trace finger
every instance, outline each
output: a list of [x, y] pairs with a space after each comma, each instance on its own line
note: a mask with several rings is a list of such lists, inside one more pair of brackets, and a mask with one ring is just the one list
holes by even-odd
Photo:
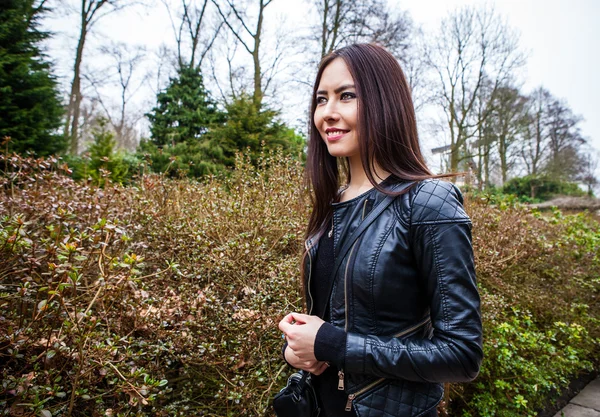
[[310, 315], [306, 315], [306, 314], [292, 312], [290, 314], [294, 320], [300, 324], [305, 324], [311, 317]]
[[293, 325], [286, 321], [283, 320], [279, 322], [278, 327], [283, 333], [287, 334], [291, 329]]
[[293, 312], [288, 314], [281, 320], [290, 324], [293, 324], [294, 319], [293, 318], [293, 314], [294, 314]]

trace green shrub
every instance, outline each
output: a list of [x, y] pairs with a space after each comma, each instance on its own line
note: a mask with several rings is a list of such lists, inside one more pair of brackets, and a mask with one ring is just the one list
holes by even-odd
[[527, 176], [514, 178], [507, 182], [502, 189], [504, 193], [517, 195], [523, 202], [535, 202], [546, 201], [557, 195], [580, 196], [585, 196], [586, 192], [580, 189], [577, 184], [551, 178], [547, 176]]
[[546, 405], [549, 396], [569, 383], [569, 378], [578, 371], [593, 369], [593, 364], [587, 359], [593, 351], [593, 343], [587, 343], [589, 336], [586, 328], [577, 323], [556, 322], [542, 328], [536, 324], [530, 312], [519, 310], [515, 307], [509, 308], [509, 304], [500, 296], [492, 295], [484, 289], [482, 293], [483, 309], [485, 316], [484, 339], [484, 361], [479, 377], [471, 387], [463, 388], [470, 397], [459, 415], [466, 417], [506, 417], [535, 415], [535, 410]]
[[114, 134], [106, 129], [106, 120], [100, 120], [99, 126], [92, 131], [94, 142], [86, 153], [82, 155], [63, 155], [60, 158], [68, 168], [73, 179], [78, 180], [91, 181], [96, 185], [104, 186], [109, 179], [113, 182], [124, 184], [129, 183], [133, 177], [143, 175], [143, 162], [138, 156], [134, 154], [116, 151], [116, 142], [114, 138]]
[[571, 378], [580, 371], [598, 365], [597, 358], [600, 351], [600, 307], [596, 301], [600, 291], [600, 225], [586, 214], [566, 216], [556, 209], [551, 216], [544, 216], [521, 205], [511, 197], [496, 198], [491, 206], [488, 198], [469, 196], [467, 209], [473, 220], [473, 238], [478, 279], [482, 297], [482, 309], [484, 328], [484, 360], [480, 375], [473, 383], [452, 385], [448, 415], [477, 416], [535, 416], [535, 410], [547, 405], [554, 392], [566, 386]]
[[185, 177], [196, 178], [224, 173], [227, 168], [222, 162], [223, 156], [222, 150], [217, 146], [209, 146], [207, 142], [184, 142], [171, 145], [166, 145], [160, 148], [156, 146], [153, 142], [143, 140], [140, 144], [137, 155], [146, 161], [151, 171], [165, 175], [172, 178], [178, 178]]

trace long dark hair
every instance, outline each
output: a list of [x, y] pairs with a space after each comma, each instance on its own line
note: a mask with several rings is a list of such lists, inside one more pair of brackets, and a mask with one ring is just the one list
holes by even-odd
[[[433, 175], [426, 165], [420, 149], [414, 109], [410, 89], [400, 65], [394, 57], [382, 47], [372, 44], [354, 44], [335, 51], [323, 58], [320, 64], [314, 85], [310, 111], [310, 130], [306, 171], [307, 186], [311, 191], [312, 211], [305, 237], [318, 236], [323, 232], [325, 225], [332, 215], [331, 203], [337, 201], [340, 184], [340, 171], [336, 157], [330, 155], [324, 142], [315, 124], [314, 115], [317, 104], [316, 94], [324, 69], [334, 60], [338, 58], [343, 59], [353, 78], [357, 96], [358, 113], [357, 134], [362, 164], [368, 179], [378, 190], [387, 194], [394, 194], [382, 187], [375, 178], [374, 163], [398, 180], [421, 180], [437, 176]], [[350, 182], [350, 173], [347, 162], [342, 162], [342, 170]]]

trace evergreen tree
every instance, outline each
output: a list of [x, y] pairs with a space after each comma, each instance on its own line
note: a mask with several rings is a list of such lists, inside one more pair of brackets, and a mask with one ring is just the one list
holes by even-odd
[[149, 160], [153, 171], [165, 173], [171, 176], [187, 175], [193, 177], [197, 177], [208, 174], [216, 174], [225, 168], [222, 162], [223, 156], [221, 148], [216, 145], [209, 134], [210, 127], [215, 123], [222, 123], [224, 115], [217, 107], [215, 103], [209, 96], [204, 87], [203, 78], [199, 70], [184, 66], [179, 69], [176, 77], [171, 79], [169, 85], [164, 92], [159, 93], [157, 97], [157, 106], [147, 116], [152, 124], [150, 140], [144, 140], [140, 143], [139, 154]]
[[246, 95], [241, 95], [226, 106], [227, 120], [224, 124], [214, 128], [211, 135], [222, 150], [224, 157], [224, 163], [230, 167], [234, 164], [235, 151], [250, 152], [250, 157], [254, 162], [259, 155], [263, 144], [266, 149], [282, 148], [284, 152], [296, 156], [302, 153], [304, 145], [304, 139], [283, 123], [277, 120], [278, 112], [258, 104], [250, 97]]
[[0, 6], [0, 137], [10, 136], [9, 151], [21, 152], [30, 151], [41, 156], [59, 152], [67, 148], [63, 136], [56, 134], [63, 111], [58, 94], [56, 81], [50, 70], [50, 66], [39, 46], [40, 42], [47, 38], [48, 34], [38, 30], [39, 19], [46, 10], [43, 6], [35, 6], [36, 0], [2, 0]]
[[183, 67], [178, 72], [177, 77], [173, 78], [166, 90], [157, 96], [157, 105], [147, 117], [151, 120], [151, 138], [141, 142], [138, 156], [142, 156], [150, 162], [153, 171], [173, 176], [185, 176], [197, 177], [209, 174], [216, 174], [234, 165], [236, 151], [246, 152], [249, 148], [251, 160], [256, 161], [264, 143], [266, 149], [282, 148], [286, 152], [295, 155], [301, 154], [305, 141], [292, 130], [277, 120], [278, 113], [255, 103], [251, 97], [243, 95], [226, 106], [226, 113], [220, 112], [205, 90], [200, 72], [188, 67]]
[[160, 148], [150, 140], [142, 140], [136, 157], [147, 160], [150, 164], [152, 171], [165, 174], [172, 177], [188, 176], [191, 177], [199, 177], [211, 174], [217, 174], [225, 170], [226, 167], [223, 162], [223, 154], [221, 148], [214, 145], [213, 141], [208, 139], [200, 143], [191, 141], [179, 143], [172, 145], [168, 145]]
[[123, 156], [115, 152], [116, 146], [116, 141], [113, 133], [107, 129], [107, 119], [100, 119], [97, 126], [92, 131], [94, 142], [89, 149], [90, 158], [89, 165], [89, 173], [96, 183], [101, 186], [105, 186], [105, 174], [113, 181], [121, 183], [124, 182], [128, 174], [128, 166], [123, 160]]
[[183, 67], [178, 70], [177, 76], [171, 79], [169, 85], [164, 92], [157, 94], [157, 105], [147, 116], [151, 123], [151, 142], [160, 147], [167, 145], [173, 145], [185, 142], [202, 142], [211, 124], [222, 119], [222, 115], [208, 95], [204, 87], [202, 75], [199, 70], [189, 67]]

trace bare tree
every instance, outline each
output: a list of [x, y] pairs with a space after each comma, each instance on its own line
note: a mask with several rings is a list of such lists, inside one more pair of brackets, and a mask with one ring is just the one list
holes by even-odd
[[528, 125], [521, 147], [521, 158], [524, 164], [528, 175], [538, 175], [543, 174], [558, 180], [574, 181], [581, 177], [587, 141], [582, 136], [580, 130], [581, 117], [574, 114], [565, 101], [556, 98], [548, 91], [540, 87], [529, 96], [528, 119]]
[[[263, 69], [261, 59], [262, 55], [261, 46], [263, 40], [264, 20], [265, 9], [271, 4], [273, 0], [252, 0], [258, 9], [254, 20], [250, 17], [247, 8], [235, 3], [234, 0], [226, 0], [221, 5], [219, 0], [211, 0], [216, 7], [224, 23], [237, 40], [243, 47], [246, 52], [251, 56], [253, 65], [253, 86], [254, 84], [253, 99], [256, 104], [261, 104], [266, 87], [270, 82], [271, 78], [268, 77]], [[274, 68], [282, 55], [278, 55], [270, 67]]]
[[370, 42], [377, 43], [385, 47], [400, 59], [409, 45], [407, 41], [413, 26], [412, 21], [407, 13], [392, 13], [386, 1], [382, 0], [371, 0], [358, 2], [349, 0], [313, 0], [319, 16], [319, 21], [310, 31], [316, 35], [311, 38], [319, 44], [321, 58], [344, 45], [360, 42]]
[[555, 99], [550, 104], [547, 109], [548, 146], [549, 156], [545, 169], [546, 173], [555, 178], [566, 180], [575, 180], [580, 173], [582, 155], [579, 153], [586, 141], [581, 134], [579, 125], [582, 120], [580, 116], [574, 114], [565, 102]]
[[[145, 84], [149, 76], [148, 72], [140, 75], [140, 69], [145, 59], [145, 48], [132, 46], [121, 43], [114, 44], [102, 47], [100, 51], [111, 61], [110, 66], [101, 71], [95, 71], [94, 74], [103, 74], [102, 78], [85, 77], [95, 92], [94, 100], [101, 106], [109, 123], [114, 131], [118, 148], [134, 151], [137, 146], [137, 132], [135, 126], [144, 115], [139, 111], [132, 111], [128, 106], [135, 95]], [[111, 88], [111, 92], [118, 91], [118, 100], [111, 100], [109, 96], [101, 91], [107, 87]]]
[[487, 119], [484, 123], [487, 131], [491, 132], [493, 139], [497, 144], [497, 150], [502, 184], [507, 182], [509, 171], [516, 165], [518, 153], [513, 151], [515, 142], [520, 141], [528, 120], [526, 112], [526, 106], [527, 98], [520, 94], [519, 89], [509, 84], [501, 86], [496, 90], [491, 104], [491, 110]]
[[430, 103], [431, 99], [430, 95], [428, 94], [429, 84], [426, 76], [428, 68], [426, 57], [426, 47], [424, 34], [420, 27], [413, 27], [405, 40], [406, 47], [399, 51], [394, 52], [395, 56], [400, 62], [408, 83], [411, 89], [414, 108], [417, 115], [424, 107]]
[[465, 7], [456, 11], [443, 21], [439, 31], [432, 41], [427, 51], [426, 57], [428, 65], [433, 71], [437, 80], [433, 98], [444, 113], [450, 138], [450, 170], [454, 172], [459, 169], [459, 162], [473, 158], [468, 146], [469, 139], [473, 138], [477, 131], [477, 124], [486, 119], [487, 114], [478, 115], [476, 105], [477, 97], [485, 79], [489, 79], [492, 84], [492, 97], [500, 85], [508, 79], [513, 71], [524, 63], [524, 58], [518, 49], [518, 37], [491, 9], [483, 8], [477, 9]]
[[[247, 91], [246, 79], [243, 75], [247, 70], [243, 67], [236, 67], [233, 62], [237, 52], [238, 46], [238, 42], [234, 39], [230, 39], [231, 36], [228, 32], [224, 37], [224, 41], [216, 51], [211, 51], [208, 58], [210, 69], [210, 76], [213, 83], [219, 91], [221, 103], [227, 103], [230, 97], [236, 100], [238, 96], [237, 91]], [[224, 57], [227, 63], [227, 82], [228, 88], [223, 87], [218, 73], [222, 74], [222, 64], [218, 62], [216, 55], [220, 57]]]
[[521, 159], [525, 166], [527, 175], [538, 175], [541, 171], [547, 156], [546, 147], [547, 149], [547, 133], [546, 118], [547, 108], [552, 99], [551, 94], [541, 86], [529, 96], [527, 112], [528, 116], [528, 121], [520, 149]]
[[70, 91], [65, 124], [64, 134], [70, 141], [70, 153], [74, 155], [78, 153], [80, 107], [82, 99], [81, 86], [81, 68], [83, 60], [84, 49], [87, 37], [96, 23], [108, 14], [115, 12], [134, 3], [121, 0], [81, 0], [79, 12], [80, 24], [78, 40], [73, 70], [73, 78]]
[[93, 98], [90, 100], [84, 100], [81, 105], [80, 116], [79, 134], [80, 138], [80, 144], [82, 149], [87, 149], [93, 142], [93, 130], [98, 126], [100, 121], [103, 117], [102, 111], [97, 100]]
[[[202, 66], [203, 61], [215, 42], [222, 27], [223, 22], [219, 20], [215, 25], [215, 19], [212, 19], [210, 13], [210, 0], [180, 0], [180, 6], [175, 12], [171, 3], [166, 0], [161, 0], [168, 12], [177, 45], [177, 61], [180, 69], [186, 66], [193, 68], [198, 68]], [[177, 22], [173, 14], [177, 13]]]
[[588, 194], [590, 197], [593, 196], [593, 190], [599, 183], [598, 177], [596, 175], [599, 166], [600, 160], [600, 153], [596, 150], [591, 147], [585, 151], [582, 158], [582, 166], [580, 175], [578, 179], [583, 184], [588, 187]]
[[486, 79], [479, 90], [476, 98], [475, 107], [476, 111], [475, 120], [475, 131], [472, 145], [472, 149], [476, 152], [477, 162], [476, 164], [477, 168], [476, 172], [478, 187], [481, 191], [485, 187], [487, 188], [492, 182], [491, 178], [492, 166], [492, 154], [496, 145], [496, 138], [489, 126], [485, 123], [492, 104], [493, 85], [490, 81]]

